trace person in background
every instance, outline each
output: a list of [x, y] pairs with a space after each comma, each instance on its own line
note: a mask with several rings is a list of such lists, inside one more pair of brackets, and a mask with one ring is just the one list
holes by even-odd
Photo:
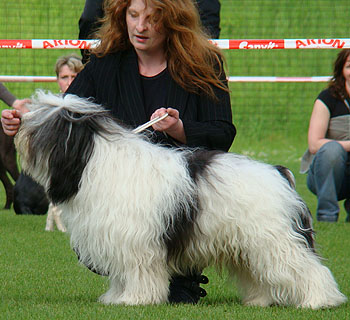
[[11, 93], [9, 91], [1, 82], [0, 85], [0, 99], [4, 102], [9, 106], [15, 108], [20, 108], [25, 105], [25, 104], [30, 102], [30, 100], [28, 99], [18, 99]]
[[[224, 70], [223, 55], [219, 48], [208, 41], [208, 36], [202, 29], [198, 10], [192, 0], [107, 0], [104, 7], [105, 15], [97, 35], [100, 40], [99, 46], [93, 49], [89, 60], [65, 93], [89, 98], [108, 109], [115, 118], [127, 125], [135, 128], [151, 119], [169, 113], [166, 118], [153, 125], [151, 137], [153, 142], [176, 148], [180, 146], [201, 147], [210, 150], [228, 151], [235, 137], [236, 129], [232, 122], [232, 115], [228, 83]], [[176, 275], [170, 280], [169, 303], [196, 303], [207, 293], [198, 285], [209, 280], [201, 274], [201, 270], [189, 270], [185, 276]], [[2, 124], [5, 132], [10, 135], [15, 135], [19, 127], [21, 114], [14, 114], [8, 110], [2, 112]]]
[[198, 9], [199, 11], [202, 24], [205, 30], [208, 34], [210, 38], [214, 39], [218, 39], [220, 35], [220, 13], [221, 5], [219, 0], [197, 0]]
[[[101, 25], [100, 20], [104, 16], [103, 8], [103, 4], [104, 0], [86, 0], [83, 11], [80, 17], [78, 25], [79, 25], [79, 39], [83, 39], [83, 40], [92, 38], [94, 33]], [[84, 65], [87, 62], [89, 57], [88, 50], [84, 49], [81, 49], [82, 61]]]
[[350, 222], [350, 120], [350, 49], [345, 49], [340, 51], [335, 61], [333, 75], [327, 88], [320, 93], [315, 101], [309, 125], [308, 136], [308, 149], [302, 158], [301, 169], [301, 173], [308, 172], [307, 181], [308, 188], [316, 195], [318, 200], [317, 209], [317, 220], [327, 222], [337, 222], [339, 214], [339, 206], [338, 201], [345, 199], [344, 206], [347, 213], [346, 221]]
[[[84, 8], [79, 20], [79, 39], [91, 39], [94, 35], [95, 31], [99, 28], [101, 24], [100, 19], [104, 16], [103, 5], [104, 0], [86, 0], [85, 3]], [[220, 35], [220, 13], [221, 5], [219, 0], [197, 0], [198, 9], [203, 27], [208, 34], [208, 37], [214, 39], [218, 39]], [[85, 49], [81, 49], [82, 59], [84, 65], [88, 60], [88, 51]]]
[[72, 54], [59, 57], [55, 65], [55, 71], [57, 79], [57, 83], [60, 89], [61, 93], [67, 92], [66, 91], [79, 72], [83, 69], [83, 64], [80, 58], [75, 54]]

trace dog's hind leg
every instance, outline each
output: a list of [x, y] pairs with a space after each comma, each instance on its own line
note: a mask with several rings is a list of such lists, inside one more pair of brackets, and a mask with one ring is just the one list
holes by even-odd
[[283, 238], [274, 244], [272, 242], [269, 246], [265, 246], [255, 253], [247, 255], [245, 261], [247, 268], [245, 272], [238, 272], [239, 283], [241, 287], [243, 295], [243, 302], [248, 305], [268, 306], [273, 304], [280, 305], [290, 305], [298, 307], [304, 307], [313, 309], [336, 306], [346, 301], [346, 298], [341, 294], [335, 281], [331, 273], [327, 267], [322, 265], [318, 257], [309, 249], [295, 243], [283, 244]]
[[270, 287], [265, 285], [261, 282], [258, 281], [251, 276], [251, 272], [243, 268], [237, 268], [231, 269], [229, 266], [230, 277], [235, 278], [237, 283], [238, 288], [242, 297], [243, 304], [250, 306], [257, 306], [266, 307], [272, 305], [274, 301], [270, 293]]

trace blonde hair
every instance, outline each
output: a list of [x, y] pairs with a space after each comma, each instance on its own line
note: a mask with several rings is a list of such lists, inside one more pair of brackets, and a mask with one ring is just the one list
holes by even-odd
[[80, 57], [77, 55], [73, 53], [71, 54], [59, 57], [56, 62], [55, 67], [56, 76], [58, 77], [61, 69], [64, 65], [66, 65], [70, 68], [69, 69], [76, 73], [79, 73], [83, 68], [83, 64]]
[[[154, 9], [154, 14], [151, 18], [154, 25], [158, 28], [164, 30], [166, 36], [165, 47], [165, 52], [169, 71], [173, 79], [182, 87], [187, 91], [197, 93], [201, 91], [215, 99], [215, 94], [213, 86], [228, 92], [228, 87], [226, 79], [224, 76], [223, 65], [224, 58], [219, 48], [208, 41], [209, 36], [202, 30], [198, 9], [192, 0], [144, 0], [146, 6], [151, 4]], [[101, 57], [113, 52], [126, 50], [131, 47], [128, 34], [126, 22], [126, 12], [132, 0], [105, 0], [104, 7], [105, 16], [101, 20], [102, 25], [95, 35], [96, 38], [100, 39], [100, 45], [92, 50], [92, 53]]]

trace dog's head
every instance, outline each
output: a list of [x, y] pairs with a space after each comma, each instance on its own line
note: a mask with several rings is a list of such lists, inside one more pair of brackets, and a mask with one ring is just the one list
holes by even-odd
[[73, 95], [61, 96], [38, 91], [32, 98], [28, 107], [30, 111], [23, 115], [21, 125], [15, 140], [15, 144], [20, 157], [22, 169], [35, 179], [39, 184], [43, 185], [52, 203], [59, 203], [67, 200], [77, 193], [82, 173], [93, 151], [95, 134], [108, 134], [108, 124], [113, 122], [108, 112], [99, 105]]

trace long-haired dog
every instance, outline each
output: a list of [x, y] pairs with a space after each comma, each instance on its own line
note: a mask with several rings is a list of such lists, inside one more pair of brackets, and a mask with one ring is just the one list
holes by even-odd
[[319, 256], [315, 253], [311, 217], [306, 205], [291, 186], [288, 171], [232, 153], [210, 152], [199, 149], [173, 149], [150, 143], [145, 134], [136, 134], [118, 123], [100, 106], [72, 95], [60, 96], [39, 92], [29, 106], [30, 111], [23, 116], [21, 126], [15, 140], [23, 169], [45, 188], [51, 201], [62, 208], [62, 217], [71, 237], [71, 245], [79, 255], [81, 263], [110, 277], [110, 288], [99, 300], [107, 304], [155, 304], [167, 301], [169, 282], [172, 275], [186, 274], [190, 271], [199, 272], [211, 265], [227, 268], [230, 274], [236, 277], [245, 305], [269, 306], [273, 304], [315, 308], [336, 306], [347, 300], [340, 291], [329, 269], [321, 264]]

